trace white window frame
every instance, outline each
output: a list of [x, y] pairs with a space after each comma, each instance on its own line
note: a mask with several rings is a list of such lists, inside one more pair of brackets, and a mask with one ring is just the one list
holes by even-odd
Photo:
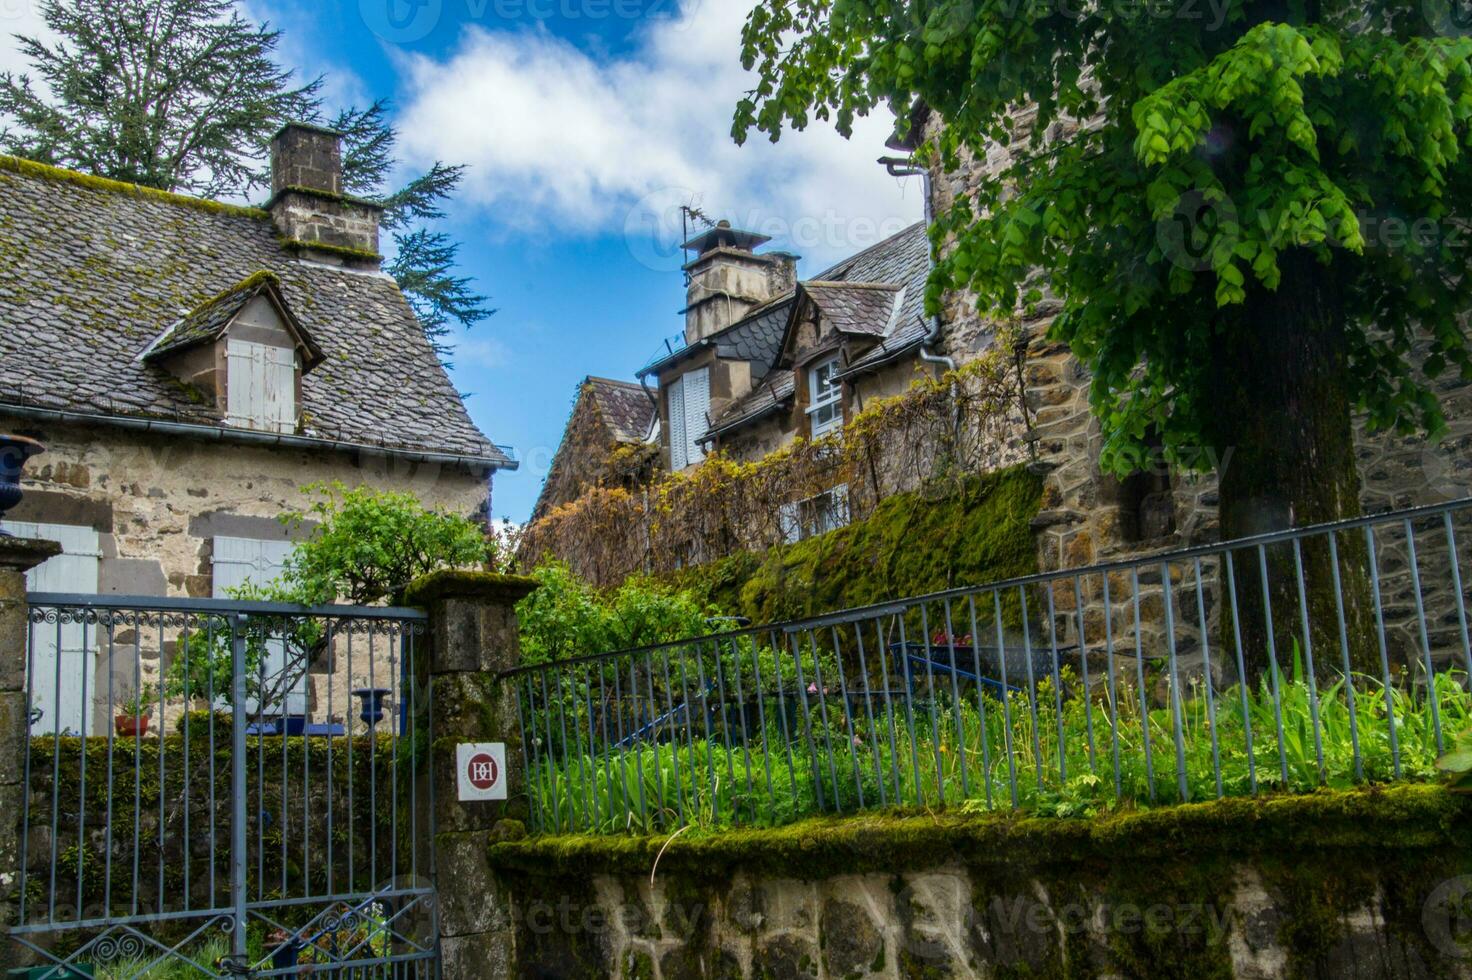
[[[806, 411], [810, 421], [811, 438], [817, 439], [841, 428], [845, 422], [843, 404], [842, 384], [836, 377], [841, 362], [837, 356], [810, 367], [808, 374], [809, 392], [809, 405]], [[820, 372], [827, 372], [827, 391], [821, 391]]]
[[790, 544], [846, 527], [851, 521], [847, 484], [841, 484], [811, 497], [781, 505], [778, 515], [779, 530], [785, 543]]

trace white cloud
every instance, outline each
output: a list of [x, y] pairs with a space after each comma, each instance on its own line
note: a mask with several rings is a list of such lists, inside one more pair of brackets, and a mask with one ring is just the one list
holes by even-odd
[[30, 71], [32, 65], [23, 55], [15, 36], [39, 37], [46, 43], [53, 43], [57, 38], [46, 26], [39, 11], [40, 0], [0, 0], [0, 72], [22, 73]]
[[535, 26], [512, 31], [468, 27], [455, 50], [440, 60], [418, 54], [400, 56], [407, 91], [399, 118], [405, 155], [418, 166], [437, 159], [471, 164], [461, 201], [482, 208], [497, 224], [521, 230], [553, 226], [562, 231], [593, 233], [625, 231], [637, 259], [666, 268], [679, 265], [670, 236], [679, 232], [679, 205], [693, 201], [710, 214], [768, 234], [814, 260], [840, 258], [921, 217], [921, 188], [894, 181], [876, 162], [894, 125], [886, 111], [860, 122], [851, 142], [819, 122], [802, 134], [788, 133], [775, 147], [758, 134], [744, 147], [736, 147], [728, 132], [735, 103], [752, 82], [739, 65], [739, 38], [747, 4], [706, 2], [693, 6], [678, 20], [652, 21], [630, 55], [599, 59]]
[[492, 370], [501, 368], [511, 362], [512, 356], [508, 347], [496, 338], [463, 336], [454, 343], [454, 353], [452, 358], [457, 367], [473, 367]]

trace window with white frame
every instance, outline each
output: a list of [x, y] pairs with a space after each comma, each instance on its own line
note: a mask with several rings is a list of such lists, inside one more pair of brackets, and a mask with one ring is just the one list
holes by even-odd
[[835, 358], [812, 367], [809, 372], [809, 406], [807, 410], [810, 419], [811, 435], [816, 439], [841, 427], [844, 422], [842, 402], [842, 386], [837, 377], [839, 369], [839, 360]]
[[251, 342], [232, 337], [227, 342], [227, 423], [237, 427], [281, 433], [294, 433], [297, 426], [296, 394], [298, 370], [297, 353], [291, 349]]
[[671, 469], [677, 471], [702, 462], [705, 457], [704, 447], [700, 441], [708, 432], [710, 400], [709, 368], [700, 368], [675, 379], [668, 387], [668, 398]]
[[840, 485], [813, 497], [783, 505], [779, 510], [779, 524], [784, 541], [789, 544], [845, 527], [850, 523], [850, 515], [847, 485]]

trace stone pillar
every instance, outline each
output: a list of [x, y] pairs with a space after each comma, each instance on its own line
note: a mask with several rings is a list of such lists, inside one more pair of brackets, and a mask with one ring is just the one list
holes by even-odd
[[[489, 980], [511, 976], [514, 964], [510, 899], [492, 874], [487, 858], [492, 842], [524, 836], [528, 807], [515, 687], [497, 675], [520, 664], [520, 647], [515, 605], [538, 586], [533, 579], [469, 572], [440, 572], [420, 580], [409, 588], [406, 603], [429, 610], [428, 710], [432, 715], [433, 866], [440, 907], [440, 935], [444, 977]], [[457, 797], [456, 745], [465, 742], [505, 742], [510, 798], [504, 803], [459, 803]]]
[[[25, 806], [25, 789], [22, 784], [29, 733], [25, 686], [28, 615], [25, 572], [61, 553], [61, 546], [54, 542], [0, 537], [0, 929], [15, 924], [19, 883], [21, 816]], [[0, 972], [22, 965], [29, 960], [20, 946], [0, 936]]]

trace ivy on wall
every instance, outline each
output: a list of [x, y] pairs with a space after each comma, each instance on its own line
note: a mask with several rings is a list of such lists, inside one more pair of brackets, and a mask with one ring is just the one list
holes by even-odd
[[939, 378], [919, 378], [902, 394], [871, 402], [837, 433], [818, 440], [801, 439], [755, 462], [739, 462], [717, 452], [692, 470], [667, 475], [639, 490], [595, 486], [528, 527], [520, 544], [520, 560], [529, 568], [550, 559], [564, 560], [578, 576], [600, 587], [613, 586], [636, 574], [666, 574], [748, 552], [764, 552], [785, 542], [783, 507], [845, 484], [851, 520], [864, 523], [896, 495], [923, 493], [926, 503], [964, 496], [978, 476], [1022, 459], [1019, 384], [1009, 336], [999, 336], [988, 353]]

